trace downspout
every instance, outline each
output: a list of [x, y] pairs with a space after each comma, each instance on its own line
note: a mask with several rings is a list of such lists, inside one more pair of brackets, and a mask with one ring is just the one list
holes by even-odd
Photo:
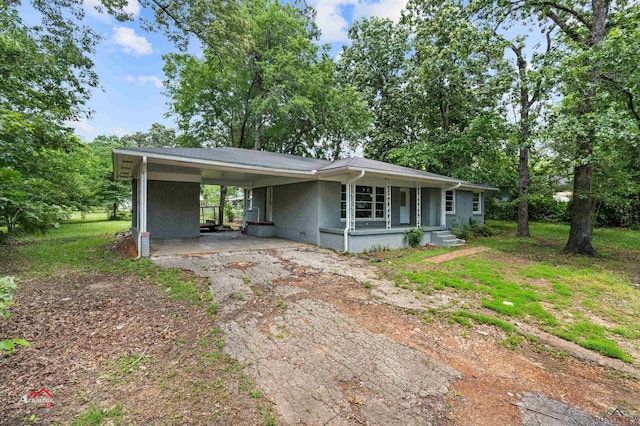
[[138, 254], [136, 259], [140, 259], [142, 257], [141, 254], [142, 232], [146, 232], [146, 206], [147, 166], [147, 156], [142, 156], [142, 163], [140, 169], [139, 194], [139, 198], [138, 203], [139, 207], [138, 212]]
[[350, 188], [351, 184], [362, 178], [365, 174], [365, 170], [362, 170], [359, 175], [347, 181], [345, 185], [346, 187], [346, 223], [343, 236], [344, 236], [344, 253], [348, 252], [349, 248], [348, 238], [348, 234], [350, 226], [351, 212], [351, 192]]

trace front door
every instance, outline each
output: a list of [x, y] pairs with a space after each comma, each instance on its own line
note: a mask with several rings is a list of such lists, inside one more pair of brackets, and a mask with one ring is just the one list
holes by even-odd
[[400, 188], [400, 209], [399, 213], [400, 217], [400, 224], [410, 224], [409, 203], [409, 193], [410, 193], [408, 188]]

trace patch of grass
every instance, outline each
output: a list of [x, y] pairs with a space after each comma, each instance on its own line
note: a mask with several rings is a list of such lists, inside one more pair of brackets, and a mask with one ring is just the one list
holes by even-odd
[[263, 425], [266, 426], [276, 426], [277, 424], [277, 418], [272, 412], [271, 408], [265, 405], [261, 405], [259, 408], [259, 411], [262, 416], [263, 420]]
[[498, 318], [493, 317], [481, 314], [473, 313], [466, 311], [457, 311], [452, 316], [456, 322], [464, 323], [458, 320], [472, 320], [478, 324], [486, 324], [495, 326], [502, 329], [506, 332], [510, 332], [514, 331], [514, 326], [511, 324]]
[[[438, 264], [433, 264], [423, 261], [430, 256], [452, 251], [448, 249], [423, 251], [409, 250], [392, 252], [387, 260], [379, 263], [386, 276], [395, 282], [396, 287], [426, 294], [441, 291], [453, 298], [457, 295], [464, 299], [467, 309], [482, 307], [495, 312], [497, 316], [512, 317], [537, 326], [546, 331], [559, 334], [601, 353], [622, 357], [611, 345], [624, 340], [637, 353], [640, 349], [640, 329], [635, 320], [640, 309], [640, 292], [632, 285], [640, 274], [640, 232], [614, 229], [595, 229], [593, 244], [601, 255], [595, 258], [565, 254], [563, 250], [570, 229], [564, 225], [531, 223], [532, 238], [515, 237], [516, 223], [490, 222], [497, 234], [493, 237], [480, 239], [478, 243], [494, 249], [471, 257], [462, 257]], [[596, 338], [584, 337], [572, 337], [572, 327], [592, 318], [601, 319], [604, 323], [613, 324], [604, 335]], [[449, 320], [467, 326], [476, 322], [469, 317], [452, 315]]]
[[571, 326], [558, 330], [553, 331], [557, 336], [576, 343], [581, 346], [595, 351], [612, 358], [616, 358], [628, 363], [632, 363], [633, 359], [620, 348], [612, 340], [608, 338], [609, 331], [607, 327], [587, 321], [581, 321]]
[[518, 349], [522, 345], [524, 341], [524, 337], [518, 334], [511, 334], [501, 341], [501, 345], [509, 349], [513, 350]]
[[219, 308], [218, 304], [216, 302], [212, 302], [208, 307], [206, 310], [207, 316], [208, 314], [211, 318], [215, 319], [216, 316]]
[[101, 426], [105, 420], [110, 419], [112, 424], [113, 423], [117, 424], [122, 412], [121, 406], [119, 404], [110, 409], [106, 408], [99, 408], [95, 406], [91, 406], [76, 419], [69, 423], [73, 426]]
[[111, 363], [104, 375], [111, 383], [117, 383], [132, 373], [139, 371], [140, 364], [143, 362], [146, 356], [142, 354], [138, 354], [134, 353], [129, 355], [120, 357]]

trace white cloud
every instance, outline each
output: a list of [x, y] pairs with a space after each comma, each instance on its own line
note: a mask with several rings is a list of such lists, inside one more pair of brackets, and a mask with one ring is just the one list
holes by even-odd
[[[88, 15], [93, 16], [102, 21], [106, 23], [111, 23], [113, 20], [111, 16], [105, 11], [98, 11], [101, 7], [101, 0], [84, 0], [83, 6], [85, 10]], [[137, 0], [128, 0], [127, 5], [123, 9], [124, 12], [135, 17], [139, 15], [140, 10], [140, 6]]]
[[76, 134], [85, 138], [88, 139], [95, 134], [95, 128], [85, 119], [81, 119], [77, 121], [66, 121], [64, 124], [74, 129]]
[[116, 44], [122, 46], [123, 51], [137, 56], [150, 55], [153, 51], [152, 46], [144, 36], [137, 35], [133, 29], [119, 26], [114, 26], [112, 40]]
[[109, 129], [109, 133], [116, 136], [120, 138], [126, 135], [129, 135], [133, 133], [132, 131], [119, 127], [113, 127]]
[[382, 18], [388, 18], [396, 22], [400, 20], [402, 10], [406, 7], [407, 0], [381, 0], [377, 2], [371, 2], [361, 1], [357, 2], [354, 11], [354, 19], [357, 19], [375, 16]]
[[316, 18], [316, 22], [322, 33], [322, 41], [330, 43], [341, 42], [345, 42], [348, 40], [347, 33], [349, 24], [343, 14], [345, 8], [352, 7], [352, 19], [357, 19], [366, 18], [374, 16], [391, 19], [397, 23], [401, 15], [401, 11], [406, 7], [407, 0], [381, 0], [377, 1], [357, 0], [315, 0], [314, 5], [317, 12]]
[[137, 0], [128, 0], [128, 4], [123, 8], [124, 12], [131, 15], [136, 16], [139, 14], [140, 10], [140, 6]]
[[321, 31], [322, 35], [322, 41], [329, 43], [347, 41], [348, 22], [340, 13], [340, 7], [355, 3], [353, 0], [317, 0], [314, 6], [317, 12], [316, 19], [316, 23]]
[[147, 83], [151, 83], [157, 88], [163, 88], [163, 82], [159, 77], [151, 75], [142, 75], [135, 77], [128, 74], [125, 78], [127, 82], [135, 83], [142, 86]]

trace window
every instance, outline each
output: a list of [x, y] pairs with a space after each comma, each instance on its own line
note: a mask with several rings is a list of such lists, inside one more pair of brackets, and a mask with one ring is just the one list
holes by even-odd
[[476, 214], [480, 214], [482, 213], [481, 208], [481, 193], [477, 192], [473, 192], [473, 213]]
[[[384, 220], [385, 214], [385, 188], [381, 187], [361, 186], [356, 186], [355, 197], [355, 215], [356, 219]], [[346, 218], [347, 199], [346, 196], [346, 185], [342, 185], [341, 198], [341, 220]]]
[[445, 212], [455, 214], [455, 191], [451, 190], [447, 190], [445, 193]]

